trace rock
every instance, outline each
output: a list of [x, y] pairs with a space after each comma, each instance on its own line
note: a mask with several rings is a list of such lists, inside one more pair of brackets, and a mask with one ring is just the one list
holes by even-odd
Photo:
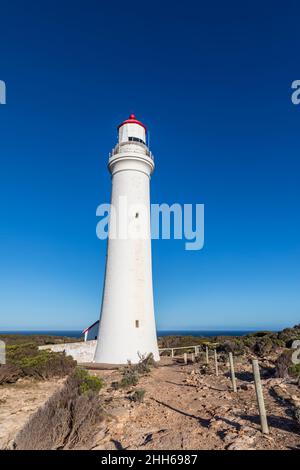
[[296, 407], [300, 407], [300, 397], [296, 395], [291, 395], [291, 399]]
[[210, 421], [209, 428], [209, 429], [215, 431], [219, 431], [224, 428], [224, 421], [223, 421], [219, 419], [214, 419], [214, 418]]
[[240, 389], [245, 391], [252, 390], [254, 388], [254, 384], [241, 384], [239, 387]]
[[224, 442], [229, 445], [231, 443], [236, 439], [238, 435], [237, 431], [230, 430], [226, 432], [223, 438]]
[[278, 399], [284, 403], [291, 403], [291, 396], [287, 391], [285, 386], [283, 385], [274, 385], [272, 388], [272, 390]]
[[294, 412], [296, 421], [300, 424], [300, 407], [296, 407], [298, 408], [295, 408]]
[[99, 445], [107, 435], [108, 431], [108, 427], [103, 427], [103, 428], [99, 430], [99, 432], [95, 435], [94, 440], [95, 446]]
[[234, 442], [227, 447], [227, 450], [255, 450], [255, 448], [250, 446], [253, 444], [254, 440], [249, 439], [248, 442], [243, 439], [236, 439]]

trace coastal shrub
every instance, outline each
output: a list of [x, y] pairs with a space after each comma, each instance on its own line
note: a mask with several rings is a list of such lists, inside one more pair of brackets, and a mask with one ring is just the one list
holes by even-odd
[[168, 335], [170, 336], [166, 336], [160, 337], [158, 339], [159, 347], [162, 348], [170, 348], [183, 347], [193, 345], [200, 345], [200, 346], [204, 343], [211, 342], [212, 338], [208, 338], [199, 336], [183, 335]]
[[292, 328], [286, 328], [281, 331], [278, 335], [278, 338], [284, 342], [286, 347], [290, 347], [293, 341], [296, 340], [300, 340], [300, 325], [296, 325]]
[[248, 335], [246, 336], [250, 337], [259, 338], [267, 336], [274, 335], [274, 333], [270, 331], [259, 331], [252, 333], [248, 333]]
[[150, 372], [152, 367], [157, 367], [157, 365], [155, 361], [152, 353], [149, 354], [145, 356], [143, 355], [139, 355], [140, 359], [140, 361], [134, 366], [133, 367], [139, 375], [140, 374], [146, 374]]
[[270, 332], [266, 331], [260, 331], [262, 332], [252, 333], [240, 338], [246, 349], [253, 353], [257, 355], [262, 356], [269, 354], [272, 350], [276, 350], [276, 348], [285, 346], [285, 342], [279, 339], [277, 333]]
[[288, 371], [290, 376], [294, 378], [300, 379], [300, 364], [293, 364], [289, 367]]
[[197, 363], [201, 363], [205, 362], [206, 358], [206, 354], [203, 352], [199, 352], [195, 357], [195, 362]]
[[137, 385], [139, 379], [138, 374], [136, 370], [129, 366], [123, 369], [123, 376], [121, 380], [117, 382], [113, 382], [112, 385], [113, 389], [128, 388]]
[[95, 376], [91, 376], [87, 371], [83, 369], [77, 368], [74, 373], [75, 377], [78, 379], [79, 383], [79, 390], [80, 394], [94, 393], [98, 393], [101, 389], [103, 387], [104, 383], [103, 379], [100, 378]]
[[6, 350], [7, 364], [14, 366], [20, 371], [20, 376], [28, 376], [41, 379], [47, 379], [55, 376], [60, 377], [67, 375], [75, 368], [76, 363], [71, 356], [66, 356], [64, 352], [54, 352], [47, 350], [39, 350], [35, 344], [31, 343], [25, 343], [18, 345], [9, 345]]
[[5, 342], [6, 346], [15, 345], [21, 345], [25, 343], [31, 343], [37, 346], [45, 345], [50, 344], [59, 344], [72, 342], [76, 341], [77, 342], [83, 341], [83, 337], [78, 338], [74, 338], [65, 336], [43, 335], [35, 334], [31, 335], [13, 334], [0, 334], [0, 340]]
[[18, 367], [14, 365], [10, 364], [2, 364], [4, 365], [0, 365], [0, 385], [5, 384], [15, 383], [17, 380], [23, 376], [23, 374], [22, 370]]
[[133, 369], [128, 368], [128, 369], [125, 370], [124, 373], [123, 377], [121, 381], [121, 387], [128, 387], [137, 385], [139, 379], [138, 376], [137, 372]]
[[218, 350], [227, 353], [231, 352], [236, 355], [241, 355], [245, 353], [245, 347], [243, 343], [240, 339], [236, 338], [232, 338], [232, 339], [225, 340], [222, 344], [219, 345]]
[[9, 363], [16, 364], [20, 365], [19, 364], [20, 361], [24, 360], [24, 358], [28, 358], [36, 356], [38, 353], [38, 347], [33, 343], [29, 342], [25, 342], [25, 343], [13, 345], [7, 345], [6, 348], [6, 358]]
[[264, 337], [260, 337], [259, 341], [256, 342], [253, 347], [253, 352], [260, 356], [263, 356], [268, 354], [269, 353], [270, 353], [274, 346], [273, 342], [271, 338], [267, 336], [262, 336]]
[[134, 392], [129, 398], [131, 401], [139, 403], [142, 403], [144, 400], [145, 393], [146, 393], [144, 389], [138, 389], [134, 391]]
[[275, 362], [276, 372], [276, 376], [281, 378], [285, 378], [289, 377], [289, 370], [292, 365], [292, 355], [293, 351], [289, 350], [284, 350], [279, 356]]
[[31, 418], [15, 438], [14, 448], [22, 450], [48, 450], [71, 449], [83, 449], [92, 447], [93, 442], [93, 438], [97, 433], [102, 425], [104, 414], [98, 392], [94, 386], [88, 388], [88, 393], [86, 393], [86, 384], [91, 382], [87, 381], [88, 372], [76, 369], [67, 379], [62, 389], [55, 393]]
[[154, 360], [152, 352], [146, 356], [140, 355], [140, 361], [136, 364], [131, 364], [130, 362], [123, 368], [122, 375], [122, 379], [118, 382], [116, 381], [112, 383], [112, 389], [128, 388], [137, 385], [139, 380], [139, 376], [146, 374], [150, 372], [152, 367], [156, 367], [157, 366]]
[[296, 380], [300, 381], [300, 364], [293, 364], [292, 359], [293, 350], [286, 350], [281, 353], [281, 354], [277, 359], [275, 363], [276, 367], [276, 373], [277, 377], [298, 379]]

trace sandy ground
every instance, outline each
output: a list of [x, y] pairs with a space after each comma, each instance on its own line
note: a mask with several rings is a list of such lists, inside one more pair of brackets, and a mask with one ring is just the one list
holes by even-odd
[[[195, 364], [186, 365], [176, 364], [153, 369], [150, 374], [141, 378], [139, 383], [135, 388], [126, 391], [112, 390], [109, 383], [119, 378], [119, 371], [97, 371], [92, 373], [102, 376], [106, 381], [106, 389], [102, 393], [105, 400], [105, 408], [110, 418], [95, 449], [139, 449], [143, 450], [156, 449], [170, 450], [179, 449], [219, 449], [223, 450], [256, 449], [300, 449], [300, 427], [293, 415], [293, 406], [278, 400], [273, 391], [273, 387], [278, 385], [296, 400], [300, 400], [300, 389], [295, 385], [285, 385], [281, 379], [268, 378], [262, 379], [270, 432], [267, 437], [261, 434], [255, 393], [250, 364], [236, 364], [238, 393], [233, 393], [226, 363], [221, 367], [218, 378], [212, 370], [206, 375], [199, 374], [200, 366]], [[146, 389], [145, 401], [140, 404], [130, 402], [129, 395], [136, 388]]]

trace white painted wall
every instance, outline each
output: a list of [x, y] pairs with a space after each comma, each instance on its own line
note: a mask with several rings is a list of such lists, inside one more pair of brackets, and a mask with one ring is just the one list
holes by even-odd
[[42, 350], [48, 349], [55, 352], [64, 352], [68, 355], [72, 356], [78, 363], [88, 363], [93, 362], [96, 346], [97, 341], [95, 340], [93, 341], [68, 343], [58, 344], [39, 346], [39, 349]]
[[[150, 222], [150, 176], [154, 168], [153, 160], [146, 153], [147, 147], [131, 143], [120, 147], [119, 153], [113, 155], [109, 160], [109, 169], [112, 174], [112, 192], [111, 201], [117, 211], [125, 215], [119, 197], [126, 197], [130, 210], [125, 216], [128, 229], [132, 231], [140, 229], [146, 235], [144, 239], [108, 239], [106, 270], [97, 346], [94, 361], [98, 363], [123, 364], [130, 360], [133, 364], [140, 360], [139, 354], [145, 355], [152, 352], [155, 360], [159, 360], [154, 313], [152, 278]], [[116, 233], [115, 219], [110, 219], [109, 234]], [[137, 135], [143, 127], [137, 124], [129, 124], [135, 126]], [[147, 209], [143, 215], [140, 205]], [[136, 328], [136, 321], [140, 323]], [[139, 213], [138, 219], [134, 216]]]
[[99, 327], [99, 323], [97, 321], [97, 323], [87, 330], [84, 335], [84, 341], [87, 341], [96, 340], [98, 336]]

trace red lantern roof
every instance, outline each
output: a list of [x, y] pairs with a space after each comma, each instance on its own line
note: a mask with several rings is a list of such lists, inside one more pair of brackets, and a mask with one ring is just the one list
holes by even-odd
[[134, 114], [130, 114], [129, 118], [121, 123], [118, 127], [118, 129], [125, 124], [137, 124], [143, 127], [147, 133], [147, 129], [145, 125], [138, 120], [137, 120], [135, 115]]

